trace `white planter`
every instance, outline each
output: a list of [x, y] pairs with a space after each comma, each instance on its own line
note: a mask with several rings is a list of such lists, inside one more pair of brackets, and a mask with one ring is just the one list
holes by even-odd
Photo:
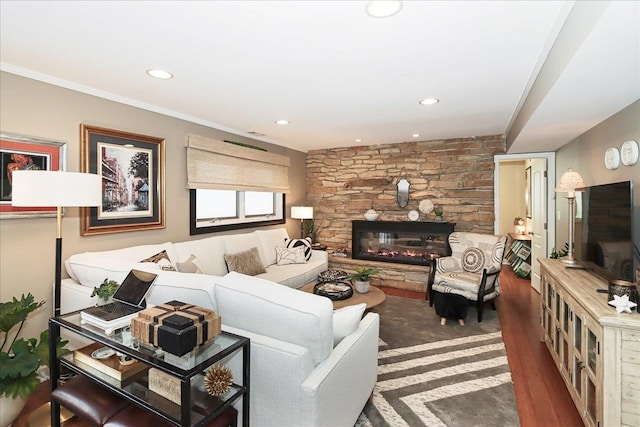
[[0, 396], [0, 427], [5, 427], [10, 425], [20, 413], [26, 403], [26, 399], [19, 397], [15, 398], [11, 398], [4, 396]]
[[357, 292], [361, 293], [365, 293], [369, 292], [370, 285], [370, 281], [360, 281], [354, 280], [354, 285]]

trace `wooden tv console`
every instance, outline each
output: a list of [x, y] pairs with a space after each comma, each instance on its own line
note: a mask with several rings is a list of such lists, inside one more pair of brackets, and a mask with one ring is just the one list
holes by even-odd
[[607, 304], [608, 293], [597, 293], [598, 289], [608, 289], [608, 282], [584, 270], [566, 268], [562, 262], [552, 259], [539, 259], [541, 267], [541, 310], [540, 314], [541, 338], [546, 344], [579, 412], [586, 426], [605, 427], [640, 425], [640, 315], [635, 309], [631, 313], [617, 313], [616, 308]]

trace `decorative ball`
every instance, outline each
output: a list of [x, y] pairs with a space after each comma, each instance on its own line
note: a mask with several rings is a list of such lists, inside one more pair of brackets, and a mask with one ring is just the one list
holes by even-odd
[[233, 382], [233, 377], [230, 369], [224, 365], [214, 365], [205, 373], [204, 382], [205, 388], [208, 393], [213, 396], [219, 396], [225, 394], [229, 389]]

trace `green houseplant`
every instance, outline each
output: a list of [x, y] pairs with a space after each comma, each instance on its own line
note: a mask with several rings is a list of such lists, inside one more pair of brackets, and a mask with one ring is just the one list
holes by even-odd
[[120, 285], [115, 280], [104, 279], [103, 283], [97, 287], [94, 287], [91, 297], [97, 296], [106, 302], [115, 294]]
[[[47, 329], [40, 333], [39, 338], [19, 338], [20, 333], [29, 314], [42, 306], [45, 301], [35, 302], [32, 294], [28, 293], [25, 297], [24, 293], [20, 299], [14, 298], [10, 301], [0, 303], [0, 396], [3, 400], [2, 416], [12, 417], [8, 413], [6, 401], [16, 401], [18, 406], [18, 413], [24, 404], [24, 400], [35, 390], [40, 381], [37, 370], [44, 365], [49, 366], [49, 334]], [[59, 355], [67, 352], [64, 348], [67, 342], [59, 338], [57, 345]], [[11, 418], [6, 422], [12, 422]]]
[[362, 293], [366, 293], [369, 291], [370, 283], [370, 277], [379, 273], [378, 269], [362, 267], [361, 269], [356, 268], [354, 273], [346, 277], [346, 280], [352, 280], [354, 283], [357, 292]]

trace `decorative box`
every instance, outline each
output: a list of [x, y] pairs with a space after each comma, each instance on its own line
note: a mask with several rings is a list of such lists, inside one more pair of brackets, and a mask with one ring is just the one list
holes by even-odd
[[137, 318], [132, 319], [132, 333], [134, 337], [141, 341], [161, 348], [165, 351], [180, 356], [186, 354], [198, 346], [208, 343], [221, 332], [221, 318], [212, 310], [176, 301], [172, 301], [167, 303], [148, 308], [140, 312]]

